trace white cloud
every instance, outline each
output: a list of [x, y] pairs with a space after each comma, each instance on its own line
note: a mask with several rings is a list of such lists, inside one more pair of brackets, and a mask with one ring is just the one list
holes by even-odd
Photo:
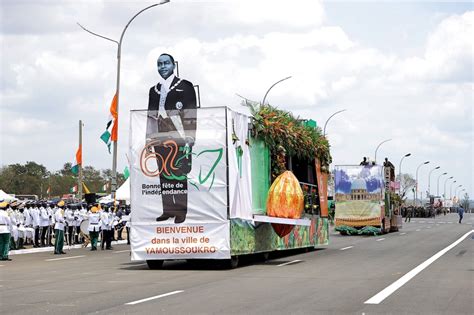
[[[259, 101], [274, 82], [287, 76], [292, 78], [276, 86], [267, 97], [268, 102], [304, 117], [315, 119], [321, 127], [331, 114], [343, 108], [348, 109], [328, 123], [328, 136], [332, 145], [335, 164], [358, 163], [362, 156], [373, 156], [376, 145], [385, 138], [394, 138], [379, 149], [380, 157], [390, 156], [395, 161], [409, 150], [414, 155], [404, 163], [404, 170], [412, 172], [420, 160], [429, 156], [460, 177], [472, 171], [472, 105], [473, 97], [472, 62], [473, 12], [445, 17], [420, 44], [422, 53], [405, 57], [394, 52], [386, 53], [350, 37], [348, 31], [328, 21], [321, 2], [278, 2], [204, 1], [192, 2], [175, 1], [151, 10], [132, 23], [124, 39], [121, 76], [119, 169], [123, 168], [128, 145], [128, 110], [147, 107], [148, 87], [157, 82], [156, 59], [163, 51], [170, 52], [179, 62], [180, 76], [200, 85], [202, 106], [224, 105], [238, 107], [241, 100], [235, 93]], [[84, 148], [85, 162], [100, 168], [110, 167], [110, 157], [99, 137], [105, 128], [109, 106], [115, 90], [116, 48], [113, 44], [87, 34], [74, 24], [77, 20], [94, 31], [115, 38], [127, 20], [143, 7], [143, 3], [119, 2], [112, 6], [106, 1], [90, 3], [57, 1], [51, 11], [40, 5], [29, 6], [27, 2], [21, 2], [22, 8], [5, 6], [6, 14], [11, 17], [2, 33], [2, 73], [0, 95], [2, 120], [11, 120], [2, 126], [2, 163], [18, 162], [19, 156], [45, 164], [51, 168], [58, 168], [71, 159], [76, 149], [77, 121], [81, 118], [85, 123]], [[27, 18], [18, 14], [28, 7], [28, 12], [35, 11], [41, 21], [50, 21], [37, 29], [25, 26]], [[55, 156], [49, 153], [50, 148], [40, 146], [31, 158], [27, 146], [52, 142], [58, 145]], [[471, 168], [459, 172], [453, 165], [453, 156], [448, 152], [457, 152], [456, 161]], [[37, 130], [33, 136], [23, 139], [18, 136]], [[392, 26], [380, 23], [380, 31]]]

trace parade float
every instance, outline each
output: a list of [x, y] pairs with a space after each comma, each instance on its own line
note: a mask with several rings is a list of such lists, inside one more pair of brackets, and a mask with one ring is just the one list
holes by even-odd
[[391, 165], [341, 165], [335, 166], [334, 174], [335, 182], [335, 220], [336, 230], [344, 234], [363, 234], [370, 235], [383, 233], [391, 231], [397, 231], [401, 226], [401, 217], [395, 192], [394, 169]]
[[[273, 251], [323, 246], [328, 244], [327, 175], [331, 159], [328, 143], [314, 121], [299, 120], [290, 113], [269, 106], [251, 105], [251, 116], [239, 113], [226, 107], [210, 107], [193, 109], [193, 113], [184, 113], [184, 117], [191, 117], [196, 120], [186, 125], [196, 128], [192, 145], [184, 154], [171, 137], [163, 135], [150, 139], [147, 132], [147, 123], [150, 119], [150, 113], [145, 110], [131, 111], [130, 133], [131, 197], [131, 260], [146, 260], [151, 269], [160, 268], [166, 260], [210, 259], [223, 260], [231, 267], [237, 267], [239, 256], [260, 253], [267, 254]], [[181, 206], [174, 216], [169, 203]], [[184, 167], [189, 169], [184, 173], [179, 171]]]

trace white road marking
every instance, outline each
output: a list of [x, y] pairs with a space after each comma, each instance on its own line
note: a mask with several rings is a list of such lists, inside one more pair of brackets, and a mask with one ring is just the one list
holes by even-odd
[[0, 267], [4, 267], [6, 265], [0, 265]]
[[380, 239], [375, 240], [377, 241], [382, 241], [386, 239], [384, 238], [380, 238]]
[[454, 222], [448, 222], [448, 224], [452, 224]]
[[400, 235], [405, 235], [407, 233], [404, 232], [402, 233], [398, 234]]
[[46, 261], [53, 261], [64, 260], [73, 259], [85, 257], [85, 255], [81, 255], [79, 256], [74, 256], [59, 258], [49, 259], [44, 260]]
[[124, 305], [134, 305], [152, 300], [157, 299], [168, 296], [184, 292], [184, 290], [176, 290], [178, 291], [174, 291], [167, 293], [151, 297], [139, 300], [127, 303]]
[[279, 267], [284, 266], [295, 263], [301, 262], [301, 260], [295, 260], [288, 262], [277, 265]]
[[342, 248], [339, 250], [343, 250], [341, 251], [349, 249], [355, 247], [353, 246], [349, 246], [347, 247]]
[[430, 224], [434, 224], [434, 222], [427, 222]]
[[113, 252], [114, 254], [126, 252], [130, 252], [130, 250], [121, 250], [119, 251], [115, 251]]
[[415, 230], [418, 231], [420, 231], [420, 229]]
[[474, 232], [474, 230], [471, 230], [463, 235], [463, 236], [450, 245], [440, 251], [416, 267], [407, 273], [399, 279], [375, 295], [363, 303], [366, 304], [380, 304], [383, 300], [389, 296], [405, 284], [418, 274], [447, 252], [453, 248], [465, 239], [470, 234]]
[[425, 221], [421, 221], [418, 223], [425, 223]]

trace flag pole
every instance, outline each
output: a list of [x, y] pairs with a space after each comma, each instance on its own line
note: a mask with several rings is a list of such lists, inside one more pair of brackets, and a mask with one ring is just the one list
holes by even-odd
[[[93, 35], [109, 41], [113, 42], [117, 44], [117, 68], [116, 91], [117, 102], [116, 105], [116, 111], [117, 115], [115, 123], [116, 124], [118, 123], [119, 111], [119, 103], [120, 81], [120, 75], [121, 53], [121, 47], [123, 38], [126, 31], [131, 22], [140, 14], [145, 11], [156, 6], [164, 4], [169, 2], [171, 0], [161, 0], [160, 2], [149, 6], [141, 10], [132, 17], [127, 23], [122, 31], [119, 41], [109, 38], [93, 32], [85, 28], [81, 24], [77, 23], [83, 30]], [[118, 143], [117, 139], [112, 139], [113, 145], [112, 173], [111, 188], [111, 194], [113, 199], [115, 200], [116, 191], [117, 187], [117, 155]], [[114, 208], [116, 203], [114, 201]], [[118, 134], [118, 128], [116, 129]]]
[[81, 161], [77, 161], [78, 163], [79, 170], [78, 175], [78, 196], [80, 201], [82, 201], [82, 120], [79, 120], [79, 149], [81, 153]]

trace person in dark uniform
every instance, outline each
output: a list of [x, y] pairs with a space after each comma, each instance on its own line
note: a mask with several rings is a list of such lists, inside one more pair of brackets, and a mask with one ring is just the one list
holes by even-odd
[[157, 61], [158, 72], [161, 77], [160, 82], [150, 88], [149, 95], [147, 130], [147, 149], [153, 148], [157, 160], [163, 206], [163, 213], [155, 219], [162, 222], [174, 216], [174, 223], [184, 223], [187, 213], [187, 175], [192, 169], [191, 151], [195, 141], [196, 127], [196, 95], [192, 82], [179, 78], [174, 75], [175, 62], [173, 57], [168, 54], [161, 54]]

